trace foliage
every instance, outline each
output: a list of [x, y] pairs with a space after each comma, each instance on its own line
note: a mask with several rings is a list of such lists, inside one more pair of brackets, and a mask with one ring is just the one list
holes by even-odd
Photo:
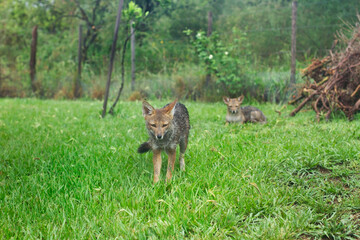
[[[160, 183], [152, 186], [152, 153], [141, 155], [135, 153], [139, 144], [148, 138], [141, 110], [141, 102], [119, 102], [120, 106], [117, 116], [101, 119], [99, 115], [102, 103], [98, 101], [58, 101], [27, 99], [0, 99], [0, 239], [11, 239], [53, 238], [58, 239], [120, 238], [127, 239], [230, 239], [359, 239], [360, 171], [360, 127], [357, 121], [349, 122], [344, 118], [337, 118], [328, 123], [315, 124], [315, 114], [309, 111], [294, 118], [285, 117], [292, 109], [283, 109], [283, 115], [279, 116], [274, 111], [282, 106], [270, 104], [254, 105], [263, 110], [269, 121], [266, 125], [249, 124], [225, 126], [226, 106], [222, 103], [204, 103], [184, 102], [189, 109], [191, 126], [189, 144], [185, 157], [187, 167], [186, 172], [180, 172], [177, 160], [172, 184], [164, 183], [167, 162], [164, 154]], [[168, 101], [152, 101], [153, 106], [163, 107]]]
[[[207, 29], [207, 15], [210, 10], [213, 14], [213, 28], [216, 33], [210, 41], [218, 43], [217, 54], [212, 54], [218, 80], [218, 86], [210, 94], [216, 98], [224, 91], [232, 91], [232, 95], [244, 91], [252, 97], [259, 100], [275, 99], [278, 95], [266, 96], [275, 89], [286, 88], [286, 84], [277, 79], [270, 83], [272, 73], [282, 74], [289, 70], [291, 19], [291, 1], [271, 0], [267, 1], [207, 0], [162, 1], [152, 0], [126, 0], [123, 21], [132, 16], [142, 17], [136, 24], [137, 76], [159, 75], [161, 79], [169, 75], [185, 64], [194, 68], [191, 72], [196, 74], [188, 78], [196, 79], [194, 85], [200, 86], [204, 77], [201, 72], [196, 72], [200, 59], [202, 66], [206, 61], [198, 58], [198, 54], [191, 54], [192, 44], [183, 32], [188, 29], [192, 31], [194, 40], [196, 33]], [[0, 96], [32, 96], [29, 86], [28, 66], [32, 27], [39, 25], [39, 39], [37, 73], [37, 79], [43, 87], [44, 97], [51, 98], [64, 89], [71, 89], [76, 70], [78, 30], [79, 23], [84, 25], [84, 35], [85, 39], [83, 54], [85, 61], [82, 76], [82, 86], [85, 98], [92, 96], [91, 92], [94, 87], [103, 85], [103, 77], [107, 68], [109, 51], [112, 39], [117, 6], [117, 2], [106, 0], [77, 1], [47, 0], [2, 0], [0, 6], [0, 93], [9, 92]], [[360, 6], [357, 0], [341, 1], [306, 0], [298, 2], [298, 19], [297, 52], [298, 66], [302, 65], [315, 56], [322, 57], [331, 48], [334, 34], [347, 22], [352, 23], [356, 22], [356, 11]], [[125, 39], [128, 33], [128, 24], [121, 24], [119, 39]], [[120, 77], [115, 65], [114, 86]], [[125, 69], [129, 71], [130, 56], [126, 56]], [[123, 45], [120, 40], [116, 49], [120, 51]], [[230, 53], [220, 58], [220, 51]], [[119, 54], [117, 54], [115, 64], [119, 63]], [[146, 81], [144, 77], [137, 82]], [[139, 84], [136, 90], [141, 91]]]
[[[244, 1], [228, 0], [224, 7], [224, 11], [233, 17], [219, 19], [216, 26], [220, 34], [227, 34], [235, 27], [246, 32], [253, 51], [262, 62], [266, 61], [267, 65], [283, 65], [288, 62], [287, 54], [290, 50], [291, 24], [291, 7], [292, 1], [271, 0], [269, 1]], [[344, 1], [338, 0], [325, 1], [321, 0], [304, 0], [298, 1], [297, 20], [297, 58], [301, 61], [308, 60], [304, 57], [320, 56], [324, 56], [331, 47], [333, 43], [336, 31], [343, 27], [345, 22], [353, 23], [357, 21], [356, 16], [357, 11], [360, 7], [360, 3], [355, 0]]]
[[[231, 44], [224, 46], [217, 33], [213, 32], [211, 36], [207, 37], [203, 31], [198, 31], [195, 38], [191, 41], [194, 46], [200, 61], [205, 66], [207, 74], [214, 74], [217, 78], [217, 83], [224, 86], [229, 94], [235, 96], [235, 95], [245, 91], [245, 86], [249, 81], [248, 76], [250, 63], [247, 57], [251, 54], [249, 48], [245, 43], [246, 37], [240, 33], [238, 38], [234, 38]], [[191, 34], [191, 29], [184, 32], [190, 36]]]
[[[124, 17], [127, 21], [135, 19], [140, 19], [143, 15], [142, 9], [135, 3], [132, 1], [130, 1], [126, 10], [125, 8], [123, 12], [124, 16]], [[148, 15], [148, 12], [146, 12], [145, 15]]]

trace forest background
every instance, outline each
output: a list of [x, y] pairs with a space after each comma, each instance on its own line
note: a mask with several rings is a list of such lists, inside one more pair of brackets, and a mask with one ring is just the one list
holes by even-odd
[[[282, 102], [288, 99], [289, 94], [291, 47], [291, 23], [292, 1], [284, 0], [176, 0], [170, 1], [144, 0], [126, 1], [123, 8], [110, 91], [110, 98], [115, 98], [121, 83], [121, 66], [124, 44], [130, 33], [130, 23], [134, 20], [135, 36], [136, 79], [132, 87], [131, 78], [130, 44], [126, 45], [124, 58], [125, 76], [125, 87], [120, 99], [133, 100], [144, 98], [174, 98], [209, 101], [219, 101], [223, 95], [237, 96], [242, 94], [256, 101]], [[62, 99], [75, 99], [74, 88], [77, 79], [79, 26], [82, 26], [83, 41], [81, 50], [82, 54], [81, 91], [78, 97], [85, 99], [102, 99], [104, 95], [117, 9], [119, 1], [99, 0], [27, 0], [1, 0], [0, 5], [0, 97], [32, 97]], [[297, 9], [297, 70], [296, 80], [299, 85], [303, 81], [299, 70], [304, 67], [315, 57], [324, 57], [333, 46], [337, 32], [358, 20], [356, 15], [360, 6], [360, 2], [356, 0], [300, 0]], [[32, 29], [38, 25], [38, 42], [36, 62], [36, 92], [31, 85], [29, 64]], [[212, 35], [207, 37], [209, 11], [212, 13]], [[206, 76], [211, 75], [210, 82]]]

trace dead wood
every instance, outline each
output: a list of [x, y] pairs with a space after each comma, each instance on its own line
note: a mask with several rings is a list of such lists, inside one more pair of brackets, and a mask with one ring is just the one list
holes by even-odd
[[[352, 121], [353, 115], [360, 111], [360, 24], [355, 25], [346, 30], [344, 29], [338, 32], [337, 38], [334, 42], [334, 47], [330, 50], [329, 55], [321, 59], [314, 59], [309, 66], [302, 70], [302, 76], [306, 79], [306, 83], [300, 88], [298, 96], [288, 103], [295, 104], [300, 100], [305, 98], [289, 116], [295, 116], [307, 103], [311, 103], [312, 108], [316, 113], [317, 119], [319, 122], [322, 111], [325, 115], [326, 121], [330, 118], [332, 111], [339, 110], [344, 112], [348, 119]], [[334, 50], [336, 44], [340, 45], [345, 47]], [[358, 16], [359, 21], [360, 23], [360, 16]], [[348, 37], [350, 32], [351, 37]]]

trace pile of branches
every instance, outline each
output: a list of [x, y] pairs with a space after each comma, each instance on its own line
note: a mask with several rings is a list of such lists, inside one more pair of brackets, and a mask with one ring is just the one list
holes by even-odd
[[[322, 59], [314, 59], [310, 65], [302, 71], [303, 77], [307, 79], [305, 84], [300, 88], [298, 96], [288, 103], [293, 104], [302, 101], [289, 115], [294, 116], [298, 112], [309, 102], [316, 113], [318, 121], [324, 113], [327, 121], [333, 111], [340, 110], [345, 113], [348, 119], [352, 120], [355, 113], [360, 110], [360, 27], [358, 23], [356, 26], [347, 26], [351, 36], [350, 38], [344, 30], [338, 33], [332, 48], [329, 52], [329, 56]], [[335, 45], [340, 45], [340, 49], [334, 52]]]

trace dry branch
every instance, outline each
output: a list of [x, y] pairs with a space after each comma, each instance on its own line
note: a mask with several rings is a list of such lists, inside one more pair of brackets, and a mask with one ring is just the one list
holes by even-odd
[[[351, 38], [347, 37], [349, 35], [343, 30], [338, 33], [337, 38], [334, 42], [342, 44], [345, 47], [334, 52], [333, 48], [325, 58], [321, 59], [314, 59], [310, 65], [302, 71], [303, 77], [307, 79], [306, 83], [301, 87], [300, 94], [293, 100], [288, 103], [293, 104], [304, 97], [305, 99], [289, 114], [292, 116], [296, 115], [307, 103], [311, 102], [312, 107], [316, 113], [318, 121], [323, 111], [327, 120], [335, 109], [343, 111], [349, 120], [352, 120], [354, 114], [360, 110], [360, 34], [360, 24], [350, 27]], [[360, 22], [360, 16], [358, 18]]]

